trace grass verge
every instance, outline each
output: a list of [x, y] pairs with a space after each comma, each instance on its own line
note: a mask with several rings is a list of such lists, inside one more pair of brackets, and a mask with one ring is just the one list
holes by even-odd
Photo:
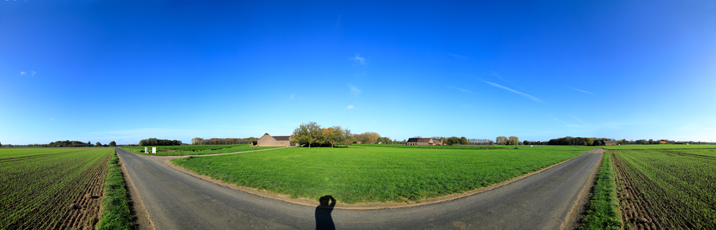
[[587, 214], [583, 219], [581, 229], [620, 229], [621, 223], [618, 211], [619, 206], [616, 195], [616, 187], [614, 179], [615, 175], [612, 166], [610, 157], [611, 153], [605, 152], [599, 171], [595, 179], [595, 183], [590, 201], [587, 207]]
[[105, 188], [105, 196], [102, 202], [102, 208], [101, 219], [96, 229], [135, 229], [134, 218], [131, 213], [127, 190], [120, 166], [118, 164], [119, 159], [118, 160], [116, 149], [110, 160]]
[[288, 195], [292, 198], [300, 197], [318, 200], [321, 196], [330, 195], [340, 202], [348, 204], [382, 202], [407, 202], [469, 191], [477, 188], [484, 187], [532, 172], [536, 171], [582, 154], [574, 150], [581, 150], [573, 147], [564, 147], [547, 150], [535, 148], [517, 149], [475, 150], [372, 147], [368, 148], [286, 148], [275, 150], [207, 157], [180, 158], [172, 160], [174, 164], [195, 172], [224, 182], [271, 192]]

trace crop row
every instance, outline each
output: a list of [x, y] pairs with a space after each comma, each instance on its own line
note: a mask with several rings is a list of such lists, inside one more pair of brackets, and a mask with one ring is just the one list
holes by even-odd
[[102, 194], [102, 188], [106, 173], [106, 167], [109, 157], [110, 149], [61, 149], [35, 148], [35, 156], [23, 149], [14, 149], [0, 150], [0, 196], [0, 228], [18, 229], [59, 228], [82, 228], [84, 223], [91, 225], [96, 221], [99, 204], [99, 198]]
[[713, 164], [697, 157], [675, 154], [657, 150], [624, 150], [615, 152], [614, 159], [616, 169], [618, 190], [623, 220], [627, 225], [647, 229], [704, 228], [712, 228], [716, 227], [713, 202], [714, 190], [713, 173], [716, 172], [709, 164]]

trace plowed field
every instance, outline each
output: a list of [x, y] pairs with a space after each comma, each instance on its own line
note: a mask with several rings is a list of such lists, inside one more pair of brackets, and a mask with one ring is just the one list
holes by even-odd
[[0, 149], [0, 229], [93, 229], [99, 218], [100, 204], [107, 171], [107, 163], [113, 151], [111, 148], [28, 148], [24, 149]]
[[613, 150], [612, 159], [615, 167], [617, 190], [617, 194], [621, 208], [621, 217], [626, 229], [716, 229], [716, 151], [712, 149], [644, 149], [640, 150]]

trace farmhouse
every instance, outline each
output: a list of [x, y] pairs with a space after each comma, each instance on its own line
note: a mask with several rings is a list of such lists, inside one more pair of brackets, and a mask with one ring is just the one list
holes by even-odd
[[604, 144], [607, 146], [613, 146], [617, 145], [617, 142], [615, 141], [604, 141]]
[[409, 138], [406, 144], [407, 145], [427, 145], [431, 146], [434, 145], [443, 145], [443, 141], [442, 139], [422, 138]]
[[283, 146], [287, 147], [291, 146], [295, 146], [295, 144], [290, 143], [291, 139], [291, 136], [272, 136], [267, 133], [266, 132], [263, 136], [256, 141], [256, 145], [259, 146]]

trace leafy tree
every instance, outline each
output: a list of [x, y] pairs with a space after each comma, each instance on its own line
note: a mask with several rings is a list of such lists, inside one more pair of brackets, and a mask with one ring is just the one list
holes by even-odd
[[116, 147], [116, 142], [114, 141], [112, 141], [108, 144], [112, 147]]
[[588, 146], [592, 146], [594, 143], [594, 139], [590, 138], [586, 138], [585, 141], [585, 145]]
[[508, 144], [511, 145], [518, 145], [519, 141], [519, 138], [515, 136], [510, 136], [508, 139]]
[[92, 145], [91, 142], [92, 141], [88, 141], [87, 145]]
[[98, 147], [101, 147], [101, 143], [100, 142], [96, 142], [96, 144], [94, 144]]
[[447, 145], [451, 145], [460, 144], [460, 138], [458, 138], [454, 136], [453, 137], [447, 138], [445, 142]]
[[507, 137], [503, 136], [498, 136], [496, 139], [495, 143], [498, 145], [505, 145], [509, 142], [508, 141]]
[[301, 125], [293, 131], [292, 138], [293, 142], [301, 144], [307, 144], [310, 149], [311, 144], [318, 143], [322, 140], [322, 132], [320, 126], [315, 122], [308, 122]]
[[468, 145], [469, 143], [466, 137], [465, 138], [464, 136], [460, 138], [460, 144], [463, 145]]
[[192, 139], [192, 145], [197, 145], [201, 144], [201, 142], [205, 139], [198, 137], [196, 137]]

